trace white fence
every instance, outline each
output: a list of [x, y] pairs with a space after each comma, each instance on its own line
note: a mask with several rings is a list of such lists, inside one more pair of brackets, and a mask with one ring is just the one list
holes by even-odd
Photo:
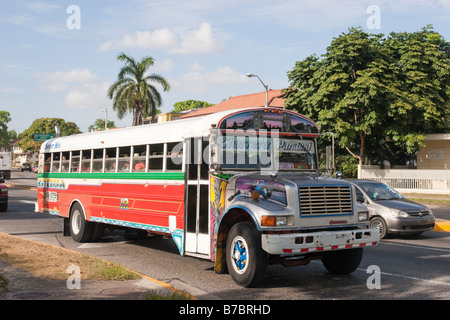
[[387, 169], [375, 169], [369, 166], [362, 166], [358, 171], [358, 177], [361, 179], [368, 179], [382, 182], [396, 189], [400, 192], [423, 193], [448, 194], [450, 199], [450, 170], [433, 170]]

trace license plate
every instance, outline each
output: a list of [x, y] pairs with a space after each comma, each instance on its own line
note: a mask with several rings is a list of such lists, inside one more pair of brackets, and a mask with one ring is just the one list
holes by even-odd
[[353, 242], [353, 236], [351, 232], [335, 232], [331, 233], [326, 233], [320, 234], [316, 236], [316, 245], [321, 247], [333, 245], [342, 245], [349, 244]]

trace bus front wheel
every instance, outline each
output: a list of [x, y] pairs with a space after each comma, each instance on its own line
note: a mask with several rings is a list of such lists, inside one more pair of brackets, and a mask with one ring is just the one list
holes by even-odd
[[330, 272], [334, 274], [349, 274], [355, 271], [359, 266], [362, 258], [363, 252], [363, 248], [357, 248], [353, 249], [348, 249], [344, 250], [332, 251], [325, 252], [322, 258], [322, 262], [326, 269]]
[[253, 287], [261, 283], [264, 278], [265, 272], [267, 268], [268, 260], [267, 254], [262, 250], [261, 243], [261, 237], [253, 223], [238, 223], [232, 227], [227, 239], [227, 257], [226, 261], [228, 270], [234, 281], [238, 284], [245, 287]]
[[93, 224], [85, 219], [84, 211], [80, 204], [76, 203], [71, 209], [70, 218], [70, 229], [71, 235], [74, 241], [79, 242], [85, 242], [89, 240], [92, 234]]

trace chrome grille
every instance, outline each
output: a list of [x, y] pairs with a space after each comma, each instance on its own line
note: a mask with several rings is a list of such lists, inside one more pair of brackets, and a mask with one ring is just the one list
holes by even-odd
[[303, 216], [328, 215], [352, 214], [352, 199], [350, 186], [314, 186], [304, 187], [299, 187], [300, 201], [300, 214]]
[[411, 216], [418, 216], [420, 217], [428, 215], [430, 213], [426, 210], [422, 211], [408, 212], [407, 213]]

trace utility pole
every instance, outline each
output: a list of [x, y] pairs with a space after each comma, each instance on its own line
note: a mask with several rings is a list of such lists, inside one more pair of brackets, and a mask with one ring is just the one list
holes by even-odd
[[106, 108], [101, 111], [105, 112], [105, 132], [108, 128], [107, 125], [108, 127], [107, 113], [107, 111], [108, 113], [107, 108]]

